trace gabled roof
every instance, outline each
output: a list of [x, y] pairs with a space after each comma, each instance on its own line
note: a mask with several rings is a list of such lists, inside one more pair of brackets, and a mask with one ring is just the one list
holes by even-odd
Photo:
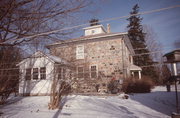
[[66, 60], [62, 59], [61, 58], [50, 54], [46, 54], [40, 51], [38, 51], [36, 52], [29, 57], [23, 60], [19, 63], [18, 62], [17, 66], [22, 64], [28, 60], [28, 59], [33, 58], [45, 57], [51, 61], [51, 62], [56, 63], [69, 65], [70, 63], [69, 64]]

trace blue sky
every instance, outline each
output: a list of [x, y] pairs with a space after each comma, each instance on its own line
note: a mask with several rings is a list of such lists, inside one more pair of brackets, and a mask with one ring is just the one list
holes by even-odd
[[[84, 15], [83, 20], [87, 23], [89, 19], [93, 18], [97, 18], [100, 20], [116, 17], [124, 16], [128, 15], [132, 8], [136, 3], [138, 3], [140, 7], [140, 12], [149, 11], [151, 10], [163, 8], [176, 5], [180, 5], [180, 0], [101, 0], [87, 9], [91, 10], [89, 11], [94, 10], [90, 15]], [[180, 7], [163, 11], [150, 14], [142, 15], [141, 16], [143, 19], [142, 23], [143, 25], [147, 25], [152, 28], [152, 29], [156, 34], [157, 35], [156, 40], [160, 43], [161, 43], [163, 47], [164, 53], [174, 50], [176, 48], [172, 45], [175, 41], [179, 41], [180, 43]], [[112, 21], [105, 22], [101, 23], [106, 27], [107, 22], [111, 25], [111, 31], [114, 32], [123, 32], [127, 31], [126, 27], [128, 23], [129, 22], [125, 19], [120, 19]], [[80, 35], [84, 35], [82, 33], [82, 31]]]

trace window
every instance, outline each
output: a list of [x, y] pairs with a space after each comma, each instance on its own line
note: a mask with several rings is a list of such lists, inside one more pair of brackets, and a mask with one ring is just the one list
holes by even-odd
[[90, 71], [91, 69], [91, 78], [96, 78], [97, 76], [97, 66], [91, 66]]
[[27, 80], [31, 80], [31, 69], [26, 69], [26, 73], [25, 78]]
[[42, 80], [46, 79], [46, 67], [41, 67], [40, 70], [40, 79]]
[[77, 46], [76, 47], [76, 59], [84, 59], [84, 45], [79, 45]]
[[78, 67], [77, 70], [78, 78], [84, 78], [84, 68], [82, 67]]
[[33, 68], [33, 80], [38, 80], [38, 68]]
[[62, 79], [62, 68], [59, 67], [58, 70], [58, 79]]
[[63, 70], [62, 76], [63, 74], [63, 79], [65, 79], [66, 75], [66, 69], [65, 68], [61, 69]]
[[94, 34], [95, 32], [95, 30], [91, 30], [91, 33]]

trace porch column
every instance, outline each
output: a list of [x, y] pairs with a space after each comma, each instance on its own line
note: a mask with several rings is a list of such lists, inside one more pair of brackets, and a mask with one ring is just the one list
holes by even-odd
[[134, 78], [134, 72], [131, 73], [133, 78]]
[[176, 77], [177, 73], [177, 68], [176, 63], [173, 63], [172, 65], [172, 69], [173, 73], [172, 71], [173, 75], [175, 75]]
[[141, 78], [141, 71], [138, 71], [139, 77], [140, 80]]

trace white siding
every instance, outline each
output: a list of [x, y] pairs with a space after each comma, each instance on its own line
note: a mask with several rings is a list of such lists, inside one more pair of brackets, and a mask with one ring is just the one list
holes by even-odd
[[85, 31], [85, 36], [99, 34], [106, 33], [106, 32], [103, 27], [102, 25], [96, 25], [98, 26], [93, 26], [85, 28], [84, 27]]
[[[48, 94], [50, 93], [51, 85], [53, 77], [53, 70], [54, 66], [53, 62], [52, 62], [48, 59], [45, 57], [40, 57], [38, 58], [28, 58], [25, 62], [20, 65], [21, 78], [19, 88], [19, 93], [21, 94], [25, 93], [24, 94], [28, 93], [38, 95], [43, 95]], [[29, 68], [39, 68], [40, 70], [40, 67], [46, 67], [46, 79], [44, 80], [40, 80], [40, 76], [38, 80], [32, 80], [32, 77], [31, 80], [25, 80], [26, 69]]]

